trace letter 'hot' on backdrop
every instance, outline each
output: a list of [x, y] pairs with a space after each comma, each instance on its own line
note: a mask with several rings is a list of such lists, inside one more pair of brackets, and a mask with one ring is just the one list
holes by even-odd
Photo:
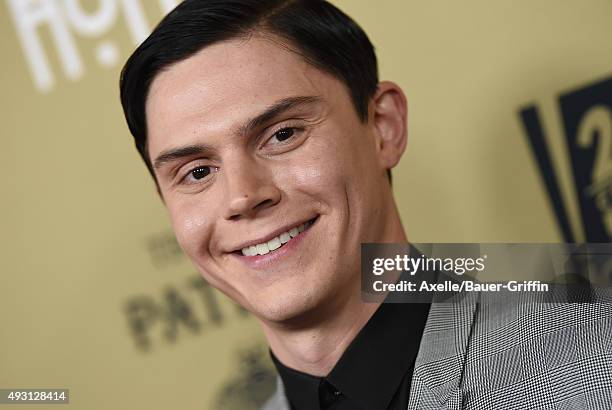
[[[254, 320], [207, 285], [181, 253], [149, 175], [136, 152], [121, 111], [118, 94], [118, 73], [125, 59], [175, 1], [101, 0], [96, 1], [6, 0], [0, 6], [0, 33], [3, 61], [0, 129], [3, 141], [2, 185], [2, 284], [0, 288], [0, 387], [71, 389], [70, 403], [78, 409], [149, 408], [247, 409], [263, 401], [272, 389], [273, 376], [262, 334]], [[612, 3], [573, 1], [455, 2], [338, 0], [333, 2], [362, 25], [377, 49], [381, 78], [399, 82], [409, 100], [409, 138], [405, 156], [394, 173], [393, 184], [408, 237], [414, 242], [608, 242], [612, 233], [610, 144], [612, 140], [612, 56], [610, 52]]]

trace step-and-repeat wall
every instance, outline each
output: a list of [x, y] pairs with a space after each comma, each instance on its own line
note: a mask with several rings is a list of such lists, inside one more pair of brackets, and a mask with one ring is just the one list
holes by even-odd
[[[3, 0], [0, 6], [1, 88], [1, 169], [0, 388], [70, 388], [70, 407], [81, 409], [254, 409], [271, 391], [274, 379], [263, 337], [254, 319], [207, 285], [181, 253], [148, 173], [138, 156], [122, 116], [118, 95], [118, 74], [124, 60], [165, 12], [177, 4], [175, 0]], [[404, 89], [409, 99], [409, 141], [406, 155], [394, 173], [394, 187], [408, 236], [414, 242], [511, 242], [608, 241], [612, 229], [611, 196], [612, 114], [612, 2], [602, 0], [470, 1], [336, 0], [336, 4], [362, 24], [377, 48], [382, 79], [396, 80]]]

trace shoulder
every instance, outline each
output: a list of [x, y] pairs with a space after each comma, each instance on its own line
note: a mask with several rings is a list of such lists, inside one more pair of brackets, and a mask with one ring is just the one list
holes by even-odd
[[495, 407], [505, 407], [511, 403], [518, 408], [539, 408], [551, 404], [573, 407], [575, 397], [590, 403], [599, 403], [599, 399], [608, 400], [612, 397], [612, 381], [608, 376], [612, 370], [612, 303], [548, 303], [520, 300], [492, 300], [480, 304], [468, 344], [463, 377], [461, 383], [466, 403], [470, 403], [474, 408]]

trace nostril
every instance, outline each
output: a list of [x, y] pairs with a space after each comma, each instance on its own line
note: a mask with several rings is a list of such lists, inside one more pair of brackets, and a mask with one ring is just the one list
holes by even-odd
[[241, 215], [239, 214], [234, 214], [229, 217], [229, 220], [234, 221], [236, 221], [240, 219]]

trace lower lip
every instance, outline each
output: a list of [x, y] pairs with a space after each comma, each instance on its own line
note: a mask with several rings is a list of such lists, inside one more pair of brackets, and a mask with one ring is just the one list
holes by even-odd
[[254, 269], [262, 269], [295, 251], [300, 244], [309, 233], [318, 220], [318, 216], [308, 228], [301, 232], [279, 248], [264, 255], [245, 256], [240, 253], [234, 253], [233, 255], [241, 261], [241, 262]]

